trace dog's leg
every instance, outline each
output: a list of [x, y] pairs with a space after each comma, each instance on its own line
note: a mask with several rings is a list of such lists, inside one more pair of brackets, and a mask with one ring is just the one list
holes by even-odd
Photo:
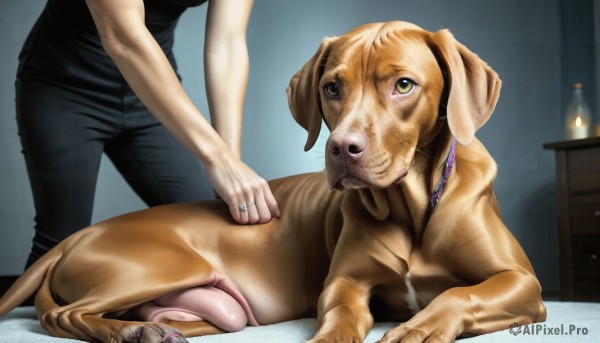
[[[183, 343], [187, 342], [183, 333], [167, 324], [147, 322], [129, 321], [102, 318], [99, 314], [92, 314], [87, 310], [83, 308], [79, 308], [68, 310], [61, 308], [55, 308], [57, 309], [47, 312], [41, 319], [42, 326], [51, 334], [56, 336], [69, 337], [80, 339], [84, 339], [91, 342], [97, 341], [115, 343], [153, 342], [170, 343]], [[67, 336], [60, 327], [70, 327]]]
[[357, 343], [361, 342], [371, 328], [374, 321], [368, 306], [370, 291], [369, 287], [356, 282], [345, 277], [339, 277], [329, 282], [319, 299], [319, 310], [318, 329], [313, 339], [307, 342], [314, 343], [327, 343], [331, 342], [348, 343]]
[[[456, 222], [456, 227], [460, 227], [460, 240], [429, 240], [429, 249], [437, 243], [437, 258], [445, 262], [465, 279], [471, 279], [471, 286], [450, 288], [438, 295], [421, 311], [405, 323], [389, 331], [379, 343], [404, 342], [453, 342], [457, 336], [489, 333], [507, 329], [514, 324], [527, 324], [545, 320], [546, 312], [541, 297], [541, 287], [524, 252], [503, 224], [495, 209], [484, 201], [479, 201], [485, 207], [478, 213], [474, 205], [476, 215], [467, 216]], [[484, 236], [480, 228], [486, 228]], [[437, 238], [446, 236], [436, 234]]]
[[[45, 329], [54, 335], [64, 325], [77, 330], [77, 335], [73, 336], [73, 332], [60, 332], [61, 337], [84, 338], [89, 341], [100, 341], [113, 343], [140, 342], [182, 343], [187, 341], [185, 336], [197, 336], [223, 333], [224, 331], [205, 321], [191, 322], [172, 321], [165, 324], [161, 323], [117, 320], [103, 318], [98, 315], [89, 313], [85, 310], [80, 308], [64, 311], [58, 307], [56, 312], [42, 317]], [[52, 325], [48, 325], [51, 317]]]
[[[319, 298], [318, 311], [318, 329], [311, 343], [327, 343], [331, 342], [348, 343], [361, 343], [372, 327], [374, 320], [369, 308], [369, 302], [373, 287], [387, 283], [406, 272], [406, 265], [404, 256], [408, 256], [411, 245], [411, 240], [407, 230], [401, 230], [394, 224], [390, 222], [379, 222], [376, 230], [371, 230], [369, 226], [358, 226], [354, 224], [364, 222], [359, 218], [351, 218], [346, 222], [336, 245], [325, 287]], [[364, 213], [359, 202], [349, 202], [349, 206], [356, 206], [345, 209], [346, 213]], [[374, 238], [375, 233], [379, 238]], [[385, 242], [386, 246], [380, 243]]]
[[176, 321], [173, 321], [166, 323], [169, 326], [173, 327], [182, 332], [185, 336], [189, 337], [209, 335], [217, 334], [226, 333], [226, 331], [222, 330], [210, 323], [205, 321], [190, 322]]
[[[84, 297], [63, 306], [56, 303], [55, 294], [50, 286], [51, 278], [46, 278], [36, 297], [36, 308], [42, 325], [51, 335], [81, 339], [92, 342], [142, 342], [146, 343], [161, 342], [167, 343], [188, 342], [183, 335], [219, 333], [211, 324], [196, 323], [185, 324], [174, 322], [175, 327], [165, 324], [146, 321], [128, 321], [102, 317], [106, 315], [117, 314], [130, 309], [141, 301], [154, 299], [157, 295], [152, 295], [159, 288], [176, 290], [211, 283], [214, 279], [214, 270], [211, 265], [198, 255], [192, 255], [172, 253], [170, 261], [175, 265], [188, 265], [186, 269], [168, 274], [168, 280], [172, 285], [168, 287], [159, 275], [146, 274], [143, 284], [136, 279], [140, 273], [124, 273], [119, 264], [106, 265], [104, 271], [108, 275], [120, 275], [99, 285], [85, 285], [89, 290]], [[159, 262], [148, 263], [155, 267]], [[78, 279], [70, 278], [72, 284]]]
[[417, 342], [437, 343], [444, 342], [454, 342], [455, 338], [460, 335], [482, 334], [507, 329], [514, 323], [521, 325], [545, 320], [546, 314], [545, 308], [541, 300], [539, 284], [533, 275], [514, 271], [506, 271], [496, 274], [480, 284], [468, 287], [458, 287], [449, 289], [438, 296], [424, 309], [408, 321], [387, 332], [378, 343]]

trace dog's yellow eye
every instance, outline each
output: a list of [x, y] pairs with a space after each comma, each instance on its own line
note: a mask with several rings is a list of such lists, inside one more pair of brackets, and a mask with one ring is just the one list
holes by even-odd
[[396, 82], [396, 86], [395, 87], [399, 94], [408, 94], [414, 87], [415, 83], [411, 80], [407, 78], [401, 78]]
[[334, 82], [329, 82], [331, 83], [327, 83], [324, 87], [324, 92], [328, 97], [333, 98], [337, 98], [339, 95], [339, 90], [337, 86]]

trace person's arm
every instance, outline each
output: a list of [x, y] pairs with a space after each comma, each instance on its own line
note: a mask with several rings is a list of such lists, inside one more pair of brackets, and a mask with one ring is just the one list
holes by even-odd
[[[277, 205], [266, 182], [256, 174], [237, 157], [238, 153], [233, 153], [229, 147], [201, 114], [186, 94], [164, 53], [144, 24], [144, 0], [85, 0], [88, 6], [98, 30], [105, 50], [115, 63], [131, 87], [153, 115], [201, 160], [215, 189], [227, 203], [233, 217], [237, 222], [244, 223], [270, 220], [272, 216], [278, 216]], [[248, 211], [241, 212], [238, 206], [255, 202], [262, 206], [251, 206]], [[249, 210], [257, 208], [259, 212]]]
[[[237, 157], [241, 157], [241, 145], [243, 110], [248, 80], [249, 66], [249, 61], [246, 37], [247, 28], [254, 0], [209, 0], [205, 36], [204, 59], [205, 80], [210, 113], [213, 126], [231, 150]], [[248, 216], [254, 217], [277, 212], [277, 204], [264, 180], [255, 185], [255, 196], [245, 202], [247, 204], [256, 203], [248, 208]]]
[[211, 118], [213, 126], [234, 153], [241, 157], [242, 116], [249, 71], [249, 61], [246, 34], [247, 27], [253, 3], [253, 0], [214, 0], [209, 2], [206, 27], [204, 57], [206, 86]]

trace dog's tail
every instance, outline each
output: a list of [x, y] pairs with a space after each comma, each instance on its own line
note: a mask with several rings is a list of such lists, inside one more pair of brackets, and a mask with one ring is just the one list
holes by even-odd
[[52, 266], [62, 257], [63, 248], [59, 245], [44, 255], [26, 270], [11, 286], [0, 299], [0, 317], [3, 316], [22, 303], [32, 295], [36, 293], [42, 284]]

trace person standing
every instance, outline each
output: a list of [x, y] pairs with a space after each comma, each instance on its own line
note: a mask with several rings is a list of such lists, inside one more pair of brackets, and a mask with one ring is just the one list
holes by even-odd
[[215, 191], [227, 204], [233, 219], [241, 224], [266, 222], [279, 215], [278, 205], [267, 183], [241, 160], [242, 115], [249, 68], [246, 33], [253, 0], [210, 0], [208, 4], [204, 52], [207, 96], [212, 125], [202, 116], [182, 87], [172, 49], [175, 29], [180, 16], [189, 7], [201, 5], [205, 0], [49, 0], [21, 50], [15, 86], [18, 128], [33, 195], [36, 213], [33, 243], [27, 266], [73, 232], [90, 225], [96, 181], [102, 153], [106, 153], [127, 182], [148, 206], [198, 200], [201, 187], [200, 169], [202, 164]]

